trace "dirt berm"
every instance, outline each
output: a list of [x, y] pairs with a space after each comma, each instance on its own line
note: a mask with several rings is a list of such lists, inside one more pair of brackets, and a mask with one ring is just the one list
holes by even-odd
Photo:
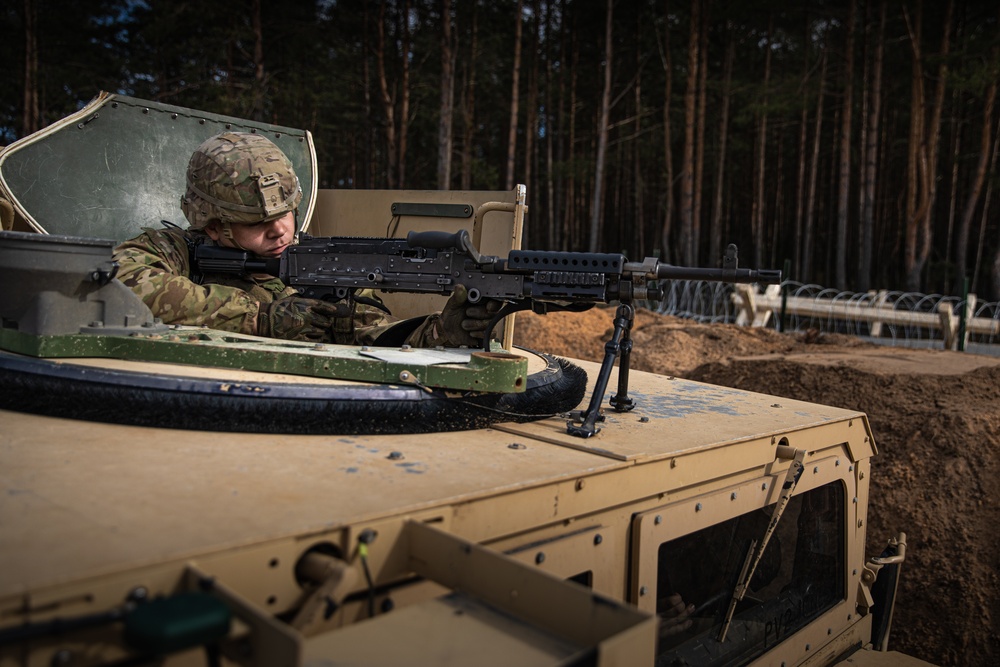
[[[810, 332], [793, 334], [721, 324], [704, 325], [640, 310], [634, 328], [632, 362], [636, 369], [867, 412], [880, 454], [873, 460], [867, 555], [878, 555], [890, 535], [906, 531], [908, 546], [889, 647], [940, 665], [1000, 665], [1000, 358], [939, 350], [920, 350], [873, 345], [851, 337]], [[516, 341], [522, 346], [571, 357], [599, 360], [611, 331], [613, 310], [597, 309], [578, 314], [518, 315]]]

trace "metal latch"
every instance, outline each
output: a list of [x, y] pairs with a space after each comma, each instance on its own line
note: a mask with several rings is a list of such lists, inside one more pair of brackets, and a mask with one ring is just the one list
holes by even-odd
[[858, 586], [859, 590], [857, 609], [860, 616], [872, 615], [871, 643], [876, 650], [883, 651], [887, 650], [900, 574], [901, 564], [905, 561], [906, 551], [906, 534], [901, 532], [897, 538], [890, 539], [886, 548], [881, 555], [872, 558], [864, 565]]
[[874, 605], [871, 589], [877, 579], [879, 571], [885, 566], [901, 564], [905, 561], [906, 553], [906, 534], [901, 532], [897, 538], [891, 538], [888, 542], [887, 552], [895, 551], [894, 555], [885, 555], [872, 557], [864, 566], [861, 573], [861, 580], [859, 586], [859, 597], [857, 605], [857, 610], [860, 615], [866, 616]]

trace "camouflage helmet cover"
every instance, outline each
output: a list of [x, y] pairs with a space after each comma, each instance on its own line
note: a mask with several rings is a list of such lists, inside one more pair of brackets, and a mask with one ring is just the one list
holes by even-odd
[[249, 224], [276, 219], [297, 208], [302, 198], [302, 190], [290, 160], [273, 142], [261, 135], [235, 132], [225, 132], [209, 138], [196, 149], [189, 160], [186, 176], [186, 191], [181, 200], [181, 207], [192, 229], [201, 229], [216, 220], [225, 223]]

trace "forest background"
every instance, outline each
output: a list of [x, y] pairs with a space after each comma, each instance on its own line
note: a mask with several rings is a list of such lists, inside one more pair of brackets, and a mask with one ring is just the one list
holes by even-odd
[[530, 210], [524, 246], [531, 248], [622, 251], [634, 259], [656, 253], [673, 264], [715, 266], [730, 241], [740, 245], [745, 266], [780, 268], [789, 261], [791, 280], [849, 290], [885, 289], [962, 294], [964, 278], [981, 300], [1000, 300], [1000, 225], [997, 87], [1000, 76], [1000, 10], [995, 0], [829, 0], [803, 3], [774, 0], [381, 0], [190, 1], [178, 0], [7, 0], [0, 10], [0, 145], [12, 142], [78, 109], [101, 90], [310, 130], [318, 147], [320, 188], [508, 189], [526, 183]]

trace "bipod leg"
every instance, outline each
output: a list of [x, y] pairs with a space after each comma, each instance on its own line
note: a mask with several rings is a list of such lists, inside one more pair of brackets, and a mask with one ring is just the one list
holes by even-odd
[[610, 397], [609, 404], [618, 412], [629, 412], [635, 407], [635, 402], [628, 395], [628, 390], [630, 363], [630, 356], [633, 345], [630, 333], [634, 319], [630, 319], [624, 331], [619, 354], [618, 383], [618, 393]]
[[571, 421], [567, 422], [567, 432], [572, 435], [586, 438], [592, 436], [601, 430], [596, 426], [596, 422], [603, 419], [600, 408], [604, 398], [614, 363], [620, 352], [623, 339], [630, 341], [629, 333], [634, 319], [634, 310], [629, 304], [620, 304], [617, 309], [614, 322], [614, 330], [611, 338], [605, 345], [605, 354], [588, 407], [581, 413], [574, 413]]

